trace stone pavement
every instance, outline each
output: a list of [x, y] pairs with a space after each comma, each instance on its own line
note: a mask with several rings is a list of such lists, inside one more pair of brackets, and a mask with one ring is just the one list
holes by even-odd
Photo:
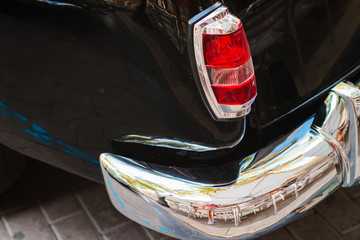
[[[51, 239], [66, 240], [70, 239], [83, 240], [135, 240], [168, 240], [173, 239], [147, 229], [129, 220], [116, 211], [112, 206], [106, 194], [104, 186], [38, 162], [32, 160], [26, 172], [20, 181], [6, 194], [0, 197], [0, 240], [44, 240]], [[259, 240], [292, 240], [321, 239], [328, 240], [347, 239], [351, 240], [360, 239], [360, 186], [350, 189], [341, 189], [318, 206], [313, 210], [294, 222], [275, 232], [259, 238]]]

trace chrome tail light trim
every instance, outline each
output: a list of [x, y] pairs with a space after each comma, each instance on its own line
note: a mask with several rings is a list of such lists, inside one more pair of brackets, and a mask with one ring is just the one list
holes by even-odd
[[[238, 118], [245, 116], [250, 112], [252, 103], [255, 101], [256, 95], [246, 103], [242, 105], [229, 105], [219, 104], [213, 91], [208, 71], [206, 67], [203, 52], [203, 42], [202, 40], [203, 34], [229, 34], [238, 30], [241, 25], [240, 20], [235, 16], [229, 13], [227, 7], [221, 6], [194, 24], [192, 34], [193, 38], [190, 42], [193, 46], [189, 47], [194, 49], [194, 54], [196, 69], [196, 73], [199, 77], [200, 85], [205, 97], [206, 102], [211, 113], [214, 119], [219, 120], [226, 120]], [[253, 64], [251, 57], [249, 60], [249, 64]], [[189, 23], [193, 22], [190, 19]]]

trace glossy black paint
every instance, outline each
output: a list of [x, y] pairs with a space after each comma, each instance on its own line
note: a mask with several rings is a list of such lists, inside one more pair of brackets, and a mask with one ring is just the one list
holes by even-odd
[[[245, 138], [236, 147], [209, 154], [199, 154], [120, 142], [118, 137], [128, 134], [165, 137], [216, 147], [236, 143], [244, 131], [243, 121], [219, 122], [213, 120], [197, 89], [188, 54], [188, 20], [198, 13], [213, 5], [216, 1], [174, 0], [128, 0], [94, 1], [81, 0], [51, 1], [11, 0], [0, 3], [0, 30], [3, 36], [0, 42], [0, 77], [2, 84], [0, 90], [0, 142], [22, 153], [86, 177], [101, 181], [98, 158], [101, 152], [112, 152], [144, 160], [171, 165], [194, 164], [204, 165], [234, 159], [252, 152], [290, 130], [316, 111], [318, 103], [322, 102], [322, 95], [300, 107], [297, 111], [289, 114], [290, 111], [333, 83], [359, 64], [359, 29], [360, 15], [351, 13], [359, 6], [356, 0], [300, 1], [224, 1], [225, 5], [242, 20], [247, 34], [255, 66], [259, 93], [253, 110], [247, 118]], [[341, 31], [345, 22], [344, 18], [350, 18], [352, 22], [347, 32]]]
[[2, 63], [0, 96], [4, 107], [1, 119], [2, 143], [18, 151], [67, 170], [93, 178], [101, 179], [97, 159], [101, 152], [112, 152], [111, 144], [113, 139], [124, 134], [171, 136], [181, 139], [214, 145], [237, 141], [243, 129], [241, 121], [226, 123], [219, 123], [212, 120], [197, 93], [196, 86], [183, 66], [179, 46], [175, 46], [167, 36], [154, 32], [150, 20], [146, 17], [144, 8], [131, 6], [127, 9], [98, 8], [88, 10], [28, 2], [22, 3], [10, 1], [2, 4], [1, 27], [4, 37], [1, 41]]
[[[232, 8], [243, 21], [245, 30], [250, 43], [258, 81], [258, 89], [259, 95], [257, 103], [258, 110], [258, 122], [262, 128], [313, 96], [322, 89], [326, 88], [353, 68], [359, 64], [359, 58], [360, 50], [356, 43], [359, 39], [359, 27], [360, 17], [356, 13], [360, 7], [358, 1], [346, 1], [338, 0], [316, 1], [309, 0], [293, 1], [256, 1], [249, 7], [244, 9], [243, 3], [247, 1], [230, 1]], [[343, 55], [347, 55], [345, 60]]]

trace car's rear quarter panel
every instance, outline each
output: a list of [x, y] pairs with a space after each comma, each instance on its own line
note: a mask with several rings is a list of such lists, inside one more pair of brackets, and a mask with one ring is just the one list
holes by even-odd
[[[0, 88], [0, 142], [22, 153], [84, 176], [101, 181], [98, 159], [99, 154], [103, 152], [121, 153], [116, 144], [112, 145], [113, 140], [125, 134], [168, 137], [217, 147], [237, 142], [244, 130], [243, 121], [219, 122], [213, 120], [201, 98], [193, 78], [188, 55], [187, 35], [189, 31], [187, 21], [196, 14], [212, 5], [214, 1], [122, 1], [93, 3], [85, 1], [67, 1], [65, 7], [42, 2], [24, 1], [4, 1], [0, 7], [1, 54], [0, 65], [0, 77], [2, 84]], [[281, 130], [268, 131], [273, 121], [281, 117], [344, 75], [359, 63], [359, 31], [360, 15], [355, 13], [360, 6], [357, 0], [339, 1], [274, 1], [225, 1], [231, 12], [240, 17], [247, 32], [256, 70], [259, 94], [252, 112], [247, 118], [247, 127], [244, 139], [231, 154], [231, 158], [247, 154], [301, 122], [300, 118], [285, 124]], [[162, 163], [179, 164], [166, 158]], [[307, 111], [301, 118], [307, 118], [312, 111]], [[157, 158], [155, 153], [151, 159]]]

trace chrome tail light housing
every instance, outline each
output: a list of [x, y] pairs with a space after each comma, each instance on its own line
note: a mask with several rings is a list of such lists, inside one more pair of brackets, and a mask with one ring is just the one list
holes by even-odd
[[189, 50], [193, 50], [193, 55], [194, 59], [193, 68], [198, 79], [198, 86], [205, 102], [214, 119], [221, 120], [235, 119], [244, 116], [250, 112], [251, 106], [255, 99], [257, 94], [254, 68], [247, 39], [241, 21], [237, 17], [229, 13], [227, 7], [223, 6], [214, 5], [212, 11], [206, 15], [196, 16], [189, 21], [192, 32], [189, 33], [192, 37], [190, 43]]

